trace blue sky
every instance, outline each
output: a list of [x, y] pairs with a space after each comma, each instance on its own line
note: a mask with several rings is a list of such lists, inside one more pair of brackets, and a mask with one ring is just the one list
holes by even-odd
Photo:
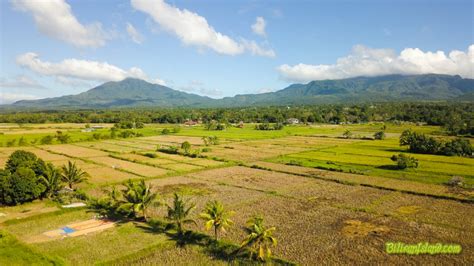
[[95, 0], [0, 0], [1, 57], [0, 87], [1, 91], [0, 104], [17, 100], [49, 97], [79, 93], [107, 81], [114, 81], [129, 77], [137, 77], [176, 89], [217, 98], [238, 94], [280, 90], [292, 83], [323, 79], [338, 79], [364, 75], [440, 73], [474, 78], [474, 56], [473, 1], [382, 1], [229, 1]]

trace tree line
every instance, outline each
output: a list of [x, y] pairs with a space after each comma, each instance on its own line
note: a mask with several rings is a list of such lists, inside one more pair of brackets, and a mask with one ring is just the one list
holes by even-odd
[[447, 132], [453, 135], [459, 134], [468, 135], [474, 135], [474, 105], [467, 103], [410, 103], [391, 103], [340, 105], [286, 106], [224, 108], [141, 108], [82, 110], [53, 110], [45, 111], [31, 110], [27, 111], [3, 110], [0, 115], [0, 123], [62, 123], [66, 122], [73, 123], [115, 123], [125, 127], [132, 125], [142, 125], [142, 123], [183, 123], [189, 120], [199, 120], [204, 122], [217, 121], [217, 125], [224, 123], [238, 123], [242, 121], [246, 123], [281, 123], [290, 118], [295, 118], [304, 123], [357, 123], [375, 121], [398, 121], [419, 122], [434, 125], [444, 126]]

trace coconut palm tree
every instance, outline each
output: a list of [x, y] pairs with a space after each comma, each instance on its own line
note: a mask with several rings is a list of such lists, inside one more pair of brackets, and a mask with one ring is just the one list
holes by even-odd
[[177, 193], [174, 193], [174, 198], [172, 206], [168, 206], [168, 210], [167, 219], [171, 221], [176, 225], [179, 236], [183, 233], [185, 224], [193, 223], [196, 224], [195, 220], [188, 218], [188, 217], [191, 212], [195, 207], [195, 204], [190, 204], [182, 199]]
[[277, 228], [273, 227], [268, 228], [264, 225], [262, 217], [256, 216], [247, 221], [247, 226], [245, 229], [248, 234], [244, 240], [241, 244], [241, 249], [245, 248], [250, 251], [250, 257], [253, 257], [254, 254], [256, 254], [258, 259], [264, 261], [270, 257], [271, 257], [271, 251], [270, 246], [277, 246], [277, 240], [273, 237], [273, 233]]
[[40, 176], [40, 180], [45, 187], [46, 187], [45, 192], [45, 197], [50, 198], [55, 194], [61, 189], [61, 176], [56, 167], [50, 163], [49, 163], [45, 165], [45, 167], [42, 176]]
[[[137, 182], [129, 180], [125, 183], [125, 188], [122, 192], [123, 198], [119, 205], [119, 210], [124, 210], [130, 213], [136, 218], [140, 212], [142, 215], [144, 220], [147, 221], [147, 210], [149, 206], [154, 203], [158, 195], [157, 193], [152, 193], [152, 187], [146, 184], [143, 179]], [[113, 191], [111, 193], [111, 199], [116, 198]]]
[[233, 225], [233, 221], [229, 218], [235, 213], [232, 211], [226, 211], [222, 203], [216, 200], [214, 201], [209, 201], [206, 206], [203, 213], [200, 214], [200, 218], [204, 220], [206, 229], [209, 230], [214, 227], [215, 240], [219, 239], [218, 238], [218, 230], [225, 232], [225, 229]]
[[76, 166], [75, 162], [68, 161], [68, 165], [63, 165], [62, 168], [62, 172], [61, 176], [63, 182], [67, 183], [70, 189], [73, 189], [73, 185], [78, 184], [87, 180], [88, 174], [81, 169]]

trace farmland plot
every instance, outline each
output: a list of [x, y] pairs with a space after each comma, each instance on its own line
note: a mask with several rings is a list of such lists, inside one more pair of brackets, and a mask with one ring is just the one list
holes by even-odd
[[159, 168], [146, 165], [139, 164], [123, 160], [117, 159], [110, 157], [105, 156], [103, 157], [94, 157], [92, 160], [97, 163], [110, 167], [113, 169], [121, 170], [137, 174], [138, 175], [146, 177], [153, 177], [167, 174], [168, 171]]
[[[229, 231], [223, 238], [238, 242], [245, 236], [238, 228], [253, 214], [262, 214], [268, 223], [277, 227], [276, 236], [281, 244], [273, 251], [280, 256], [305, 265], [311, 265], [318, 261], [330, 261], [334, 263], [362, 263], [384, 261], [391, 263], [407, 262], [427, 263], [432, 260], [432, 256], [392, 256], [385, 253], [383, 244], [388, 241], [399, 241], [407, 243], [429, 242], [460, 243], [465, 250], [474, 248], [474, 228], [472, 223], [466, 223], [469, 215], [474, 210], [472, 205], [448, 200], [434, 199], [365, 187], [351, 186], [291, 175], [241, 167], [232, 167], [194, 173], [178, 178], [169, 178], [153, 181], [151, 183], [161, 191], [165, 187], [175, 187], [178, 191], [184, 189], [178, 184], [188, 185], [188, 196], [200, 209], [208, 199], [219, 199], [230, 209], [237, 212], [233, 220], [237, 227]], [[465, 251], [462, 255], [448, 256], [440, 256], [446, 262], [457, 263], [474, 259], [472, 253]], [[192, 188], [204, 190], [209, 193], [192, 193]], [[155, 215], [164, 215], [164, 209], [154, 211]], [[440, 210], [443, 214], [441, 220], [436, 210]], [[203, 230], [201, 226], [196, 226], [194, 230]]]

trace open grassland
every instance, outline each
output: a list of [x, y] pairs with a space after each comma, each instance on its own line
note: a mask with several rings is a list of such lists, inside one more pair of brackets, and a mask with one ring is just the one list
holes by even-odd
[[[105, 189], [129, 179], [145, 179], [159, 194], [160, 204], [153, 205], [149, 212], [149, 217], [161, 219], [166, 215], [166, 204], [171, 204], [173, 193], [179, 193], [197, 205], [191, 215], [198, 223], [187, 227], [193, 231], [210, 235], [198, 215], [209, 200], [219, 200], [229, 209], [236, 212], [232, 219], [236, 225], [221, 236], [224, 242], [238, 245], [246, 235], [242, 228], [248, 218], [255, 214], [263, 215], [267, 224], [276, 226], [275, 236], [280, 244], [272, 250], [276, 256], [302, 265], [329, 264], [434, 264], [438, 263], [463, 265], [474, 262], [474, 224], [471, 217], [474, 210], [472, 190], [453, 189], [443, 184], [453, 176], [463, 176], [467, 185], [474, 185], [474, 159], [470, 158], [417, 154], [409, 154], [419, 160], [419, 169], [395, 170], [390, 157], [395, 154], [408, 153], [398, 143], [399, 133], [408, 128], [428, 134], [438, 134], [440, 127], [387, 124], [385, 140], [362, 139], [380, 130], [382, 124], [375, 123], [362, 125], [329, 125], [289, 126], [280, 131], [254, 131], [254, 125], [247, 125], [243, 128], [229, 128], [223, 131], [209, 131], [200, 126], [182, 127], [180, 132], [162, 136], [159, 129], [172, 126], [147, 126], [143, 131], [148, 132], [144, 137], [80, 142], [67, 144], [40, 145], [20, 147], [59, 167], [71, 160], [90, 175], [88, 182], [80, 185], [89, 195], [102, 196]], [[85, 209], [61, 209], [59, 204], [40, 200], [20, 206], [0, 208], [0, 265], [62, 264], [71, 265], [225, 265], [236, 263], [209, 251], [207, 247], [194, 243], [179, 247], [175, 238], [166, 232], [158, 231], [141, 222], [120, 221], [115, 227], [99, 232], [40, 243], [36, 240], [45, 232], [93, 218], [96, 214]], [[464, 249], [460, 255], [387, 255], [384, 246], [388, 241], [415, 244], [420, 242], [460, 244]], [[180, 146], [183, 141], [190, 142], [192, 151], [201, 150], [197, 159], [180, 154], [171, 154], [157, 151], [158, 147]], [[41, 128], [34, 125], [26, 127], [34, 137], [44, 133], [32, 130], [80, 130], [83, 126], [52, 124]], [[10, 155], [18, 147], [1, 147], [0, 162], [4, 165]], [[218, 136], [221, 144], [205, 146], [201, 136]], [[347, 129], [353, 133], [354, 139], [345, 139], [341, 136]], [[1, 130], [16, 129], [17, 125], [5, 125]]]

